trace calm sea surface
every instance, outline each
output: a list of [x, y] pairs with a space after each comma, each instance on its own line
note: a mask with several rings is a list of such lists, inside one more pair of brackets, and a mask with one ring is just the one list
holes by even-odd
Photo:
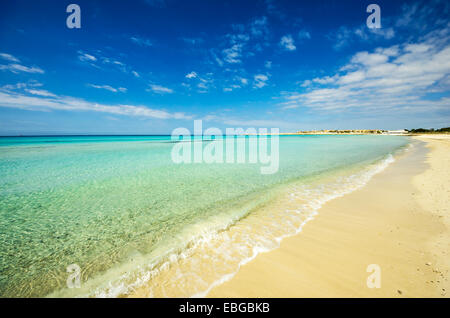
[[[300, 230], [302, 225], [311, 218], [324, 201], [361, 187], [370, 177], [388, 164], [394, 153], [409, 144], [409, 138], [398, 136], [281, 136], [279, 143], [279, 169], [277, 173], [264, 175], [260, 173], [261, 164], [246, 163], [212, 164], [203, 163], [177, 164], [172, 161], [171, 152], [174, 145], [169, 136], [66, 136], [62, 137], [0, 137], [0, 296], [122, 296], [144, 288], [147, 296], [181, 296], [204, 295], [210, 288], [238, 270], [239, 266], [252, 258], [261, 250], [275, 248], [281, 239]], [[70, 274], [66, 270], [70, 264], [77, 264], [81, 270], [81, 288], [68, 289], [66, 284]], [[204, 148], [213, 141], [200, 141]]]

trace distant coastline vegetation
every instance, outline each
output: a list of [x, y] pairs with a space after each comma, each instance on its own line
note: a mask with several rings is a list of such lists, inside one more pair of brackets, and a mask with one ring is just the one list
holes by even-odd
[[450, 133], [450, 127], [446, 127], [444, 128], [436, 129], [432, 128], [428, 129], [423, 128], [411, 129], [404, 129], [406, 130], [410, 133], [414, 133], [412, 134], [419, 133]]

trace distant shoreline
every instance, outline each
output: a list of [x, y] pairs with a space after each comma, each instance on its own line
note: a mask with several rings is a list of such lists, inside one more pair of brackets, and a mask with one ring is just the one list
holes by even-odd
[[[405, 133], [388, 133], [391, 131], [379, 130], [323, 130], [321, 131], [311, 131], [293, 132], [289, 132], [279, 133], [280, 136], [285, 135], [395, 135], [410, 136], [433, 135], [450, 135], [450, 132], [439, 132], [441, 131], [427, 132], [413, 133], [409, 132]], [[21, 135], [0, 135], [0, 138], [20, 138], [43, 137], [162, 137], [171, 136], [171, 134], [53, 134], [41, 134], [43, 135], [35, 134], [25, 134]], [[258, 135], [274, 135], [267, 132], [267, 134], [255, 134]], [[254, 134], [242, 134], [245, 135], [256, 135]], [[203, 136], [201, 135], [191, 135], [194, 136]]]

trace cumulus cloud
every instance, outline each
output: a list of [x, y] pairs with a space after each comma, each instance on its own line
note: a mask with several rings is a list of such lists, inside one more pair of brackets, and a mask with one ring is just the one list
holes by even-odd
[[292, 51], [296, 50], [296, 46], [294, 45], [294, 41], [291, 35], [286, 35], [282, 37], [280, 41], [280, 44], [285, 50]]
[[214, 87], [214, 81], [213, 77], [214, 73], [210, 72], [209, 72], [205, 74], [200, 74], [194, 71], [191, 72], [185, 75], [185, 79], [186, 77], [188, 79], [188, 83], [182, 83], [181, 85], [191, 90], [194, 84], [197, 89], [198, 94], [199, 93], [206, 93], [211, 89], [209, 88]]
[[185, 76], [185, 77], [189, 79], [195, 78], [197, 77], [197, 73], [193, 71], [189, 73]]
[[221, 55], [216, 54], [214, 49], [210, 51], [214, 61], [220, 66], [223, 66], [225, 63], [234, 64], [242, 63], [243, 58], [250, 57], [255, 55], [254, 51], [261, 51], [263, 46], [269, 46], [269, 34], [268, 21], [267, 17], [263, 16], [251, 20], [249, 23], [243, 24], [233, 24], [231, 25], [233, 32], [229, 33], [224, 36], [226, 48], [221, 50]]
[[441, 109], [450, 109], [450, 99], [444, 96], [431, 98], [427, 95], [432, 92], [448, 92], [450, 88], [444, 84], [449, 82], [450, 72], [450, 46], [447, 42], [450, 38], [450, 29], [448, 29], [446, 35], [442, 38], [443, 33], [428, 35], [422, 42], [410, 43], [383, 48], [378, 48], [370, 52], [364, 51], [354, 54], [348, 63], [342, 67], [338, 73], [305, 81], [302, 86], [309, 88], [306, 92], [288, 94], [281, 106], [285, 108], [307, 107], [324, 110], [335, 110], [340, 111], [348, 109], [374, 112], [384, 110], [423, 111]]

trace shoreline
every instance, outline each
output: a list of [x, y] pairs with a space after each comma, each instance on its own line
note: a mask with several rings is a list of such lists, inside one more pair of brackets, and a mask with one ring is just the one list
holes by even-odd
[[[207, 297], [448, 297], [449, 284], [448, 273], [450, 266], [448, 258], [450, 214], [448, 210], [448, 188], [449, 176], [447, 171], [450, 135], [425, 135], [413, 137], [416, 144], [412, 151], [397, 157], [395, 162], [371, 179], [365, 187], [325, 204], [314, 219], [306, 224], [302, 232], [281, 242], [280, 247], [267, 253], [263, 253], [247, 264], [230, 280], [212, 289]], [[365, 270], [371, 264], [377, 264], [381, 271], [381, 288], [368, 288], [366, 282], [370, 273]]]
[[318, 210], [324, 203], [344, 195], [364, 186], [371, 178], [375, 174], [381, 171], [394, 160], [393, 155], [406, 151], [409, 143], [407, 139], [401, 139], [397, 146], [377, 157], [367, 161], [343, 167], [341, 166], [289, 182], [274, 188], [263, 196], [267, 199], [267, 194], [273, 198], [253, 207], [251, 213], [239, 219], [232, 225], [208, 238], [201, 238], [184, 252], [179, 255], [189, 255], [189, 258], [174, 256], [174, 262], [169, 262], [155, 267], [150, 278], [132, 288], [130, 292], [123, 293], [123, 297], [190, 297], [199, 298], [206, 297], [213, 288], [232, 278], [238, 272], [241, 266], [250, 262], [261, 254], [278, 248], [281, 241], [287, 237], [293, 236], [300, 232], [305, 224], [314, 218]]

